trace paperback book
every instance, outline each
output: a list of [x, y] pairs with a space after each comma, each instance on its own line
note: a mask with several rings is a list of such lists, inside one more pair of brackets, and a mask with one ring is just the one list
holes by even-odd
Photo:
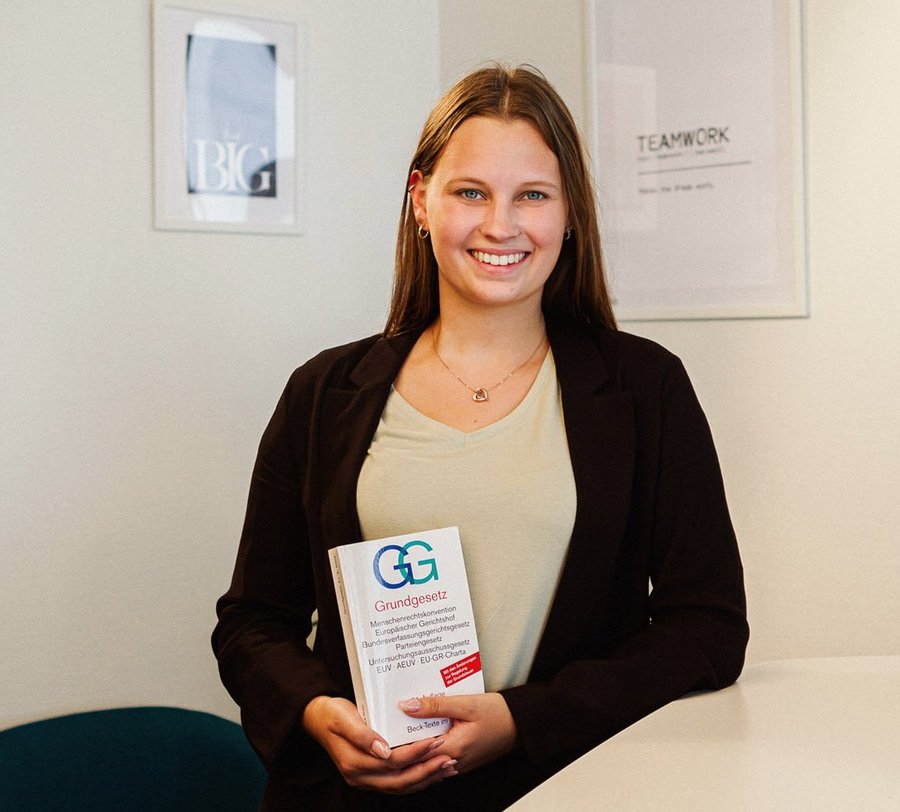
[[357, 705], [366, 724], [384, 737], [391, 747], [442, 734], [450, 727], [449, 719], [423, 719], [406, 716], [397, 705], [403, 699], [484, 692], [479, 648], [463, 556], [457, 527], [450, 527], [335, 547], [329, 553]]

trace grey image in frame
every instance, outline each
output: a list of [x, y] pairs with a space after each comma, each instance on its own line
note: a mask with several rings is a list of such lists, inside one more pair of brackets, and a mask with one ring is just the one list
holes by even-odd
[[187, 33], [185, 46], [187, 192], [192, 195], [217, 195], [277, 198], [277, 157], [276, 48], [274, 44], [233, 40]]

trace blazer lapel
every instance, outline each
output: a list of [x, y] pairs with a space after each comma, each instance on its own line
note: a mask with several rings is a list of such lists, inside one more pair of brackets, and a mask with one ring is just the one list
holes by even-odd
[[532, 668], [532, 679], [546, 679], [558, 669], [559, 662], [569, 654], [582, 633], [597, 603], [606, 601], [616, 559], [626, 528], [630, 506], [635, 460], [635, 425], [631, 393], [616, 388], [596, 342], [589, 333], [576, 333], [547, 324], [562, 393], [564, 417], [577, 494], [576, 516], [570, 545], [557, 590]]
[[326, 548], [362, 541], [356, 506], [356, 489], [358, 476], [390, 391], [392, 383], [418, 336], [417, 331], [388, 339], [379, 338], [345, 380], [323, 392], [319, 437], [319, 479], [320, 483], [322, 536]]

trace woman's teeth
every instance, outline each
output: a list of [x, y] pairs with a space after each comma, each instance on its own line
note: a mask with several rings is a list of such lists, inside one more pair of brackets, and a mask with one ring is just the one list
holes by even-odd
[[480, 251], [473, 251], [472, 254], [478, 261], [497, 266], [504, 266], [517, 263], [523, 260], [526, 255], [526, 252], [520, 252], [502, 255], [485, 253]]

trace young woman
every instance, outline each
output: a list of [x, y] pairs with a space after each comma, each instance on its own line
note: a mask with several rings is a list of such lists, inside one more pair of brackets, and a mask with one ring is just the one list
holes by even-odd
[[[741, 566], [709, 428], [680, 361], [658, 345], [617, 331], [604, 276], [592, 186], [579, 135], [565, 104], [541, 75], [530, 68], [491, 67], [465, 77], [441, 99], [426, 123], [410, 169], [399, 231], [393, 301], [384, 333], [322, 353], [294, 372], [261, 442], [233, 583], [219, 602], [213, 642], [223, 681], [241, 708], [245, 732], [270, 771], [264, 809], [396, 809], [465, 802], [500, 810], [561, 767], [644, 715], [693, 689], [725, 687], [739, 676], [748, 635]], [[447, 734], [393, 749], [361, 720], [355, 708], [327, 551], [337, 545], [450, 525], [460, 526], [484, 667], [486, 694], [410, 701], [403, 708], [412, 717], [451, 717]], [[306, 643], [315, 609], [319, 622], [313, 651]]]

